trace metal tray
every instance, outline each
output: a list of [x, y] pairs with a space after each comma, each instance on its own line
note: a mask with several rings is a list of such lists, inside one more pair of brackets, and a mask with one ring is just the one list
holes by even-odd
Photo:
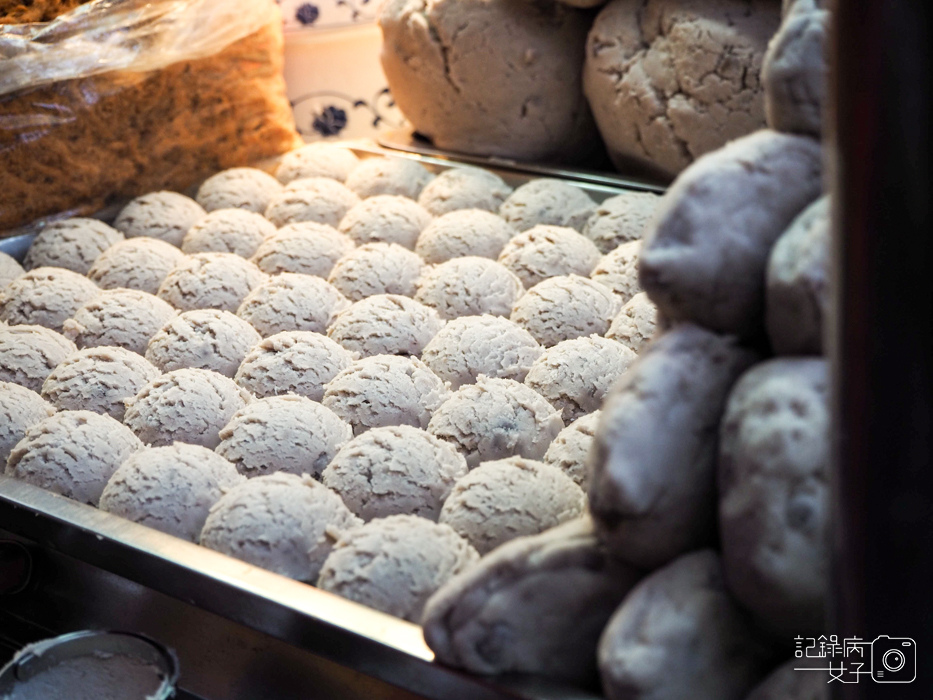
[[[599, 689], [581, 690], [538, 677], [508, 676], [491, 679], [468, 674], [436, 664], [417, 626], [174, 537], [18, 481], [0, 475], [0, 537], [23, 543], [33, 552], [34, 576], [25, 591], [0, 597], [0, 642], [21, 645], [39, 638], [83, 628], [130, 629], [148, 635], [175, 649], [180, 659], [182, 698], [367, 698], [430, 698], [438, 700], [595, 700]], [[539, 176], [571, 180], [598, 201], [631, 189], [647, 189], [624, 179], [601, 175], [595, 181], [583, 173], [569, 179], [563, 171], [528, 171], [516, 164], [482, 164], [515, 187]], [[349, 143], [361, 157], [385, 156], [414, 159], [435, 172], [462, 165], [449, 157], [394, 152], [369, 144]], [[0, 250], [21, 259], [36, 233], [31, 230], [0, 240]]]

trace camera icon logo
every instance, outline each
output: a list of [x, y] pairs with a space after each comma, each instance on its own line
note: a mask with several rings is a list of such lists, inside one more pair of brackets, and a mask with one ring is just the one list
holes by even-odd
[[916, 642], [910, 638], [892, 638], [886, 635], [880, 635], [871, 643], [872, 649], [872, 677], [875, 682], [882, 683], [909, 683], [916, 679]]

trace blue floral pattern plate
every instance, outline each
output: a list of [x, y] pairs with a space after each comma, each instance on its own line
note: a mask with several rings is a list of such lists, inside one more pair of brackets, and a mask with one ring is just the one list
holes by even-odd
[[343, 27], [376, 22], [384, 0], [277, 0], [283, 13], [285, 31]]

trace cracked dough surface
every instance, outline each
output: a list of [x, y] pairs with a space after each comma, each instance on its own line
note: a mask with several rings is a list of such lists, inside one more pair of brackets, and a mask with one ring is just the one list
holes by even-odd
[[0, 290], [10, 282], [26, 272], [17, 260], [4, 252], [0, 252]]
[[262, 271], [271, 274], [287, 272], [315, 275], [326, 279], [337, 260], [355, 248], [352, 240], [329, 225], [312, 222], [301, 222], [284, 226], [261, 243], [251, 259]]
[[659, 204], [660, 195], [650, 192], [631, 191], [608, 198], [598, 205], [587, 221], [582, 231], [585, 236], [594, 242], [604, 255], [609, 253], [623, 243], [641, 239]]
[[716, 150], [728, 142], [765, 126], [761, 69], [766, 46], [780, 24], [780, 7], [772, 0], [613, 0], [600, 11], [588, 35], [583, 76], [584, 90], [612, 160], [621, 172], [640, 166], [670, 179], [701, 155]]
[[36, 392], [12, 382], [0, 381], [0, 465], [5, 466], [11, 450], [22, 439], [29, 428], [55, 413], [56, 409]]
[[375, 157], [362, 160], [347, 176], [345, 185], [362, 199], [378, 195], [394, 195], [407, 197], [416, 200], [424, 186], [433, 179], [434, 175], [418, 162], [404, 158], [390, 158]]
[[73, 317], [63, 323], [63, 335], [76, 343], [79, 348], [106, 346], [122, 347], [141, 355], [145, 354], [149, 339], [178, 312], [171, 305], [152, 294], [132, 289], [115, 288], [103, 290], [76, 310]]
[[475, 256], [457, 257], [427, 269], [417, 283], [416, 300], [435, 310], [442, 319], [448, 320], [460, 317], [487, 314], [499, 316], [509, 316], [514, 304], [524, 294], [524, 288], [519, 278], [505, 266], [493, 260]]
[[511, 187], [504, 182], [498, 175], [484, 169], [475, 167], [459, 167], [446, 170], [425, 186], [418, 198], [418, 203], [435, 217], [460, 209], [477, 209], [496, 213], [512, 191]]
[[592, 279], [604, 285], [615, 293], [624, 304], [640, 291], [638, 276], [638, 261], [642, 243], [637, 240], [621, 244], [603, 257], [590, 274]]
[[206, 179], [199, 188], [195, 198], [205, 211], [210, 212], [221, 209], [235, 208], [262, 214], [265, 210], [271, 198], [282, 190], [282, 185], [273, 177], [260, 169], [247, 167], [238, 167], [224, 170]]
[[41, 230], [33, 241], [24, 259], [24, 268], [29, 269], [47, 266], [64, 268], [85, 276], [95, 261], [107, 248], [124, 239], [123, 234], [105, 223], [96, 219], [76, 217], [50, 223]]
[[588, 489], [589, 477], [588, 456], [592, 446], [601, 414], [601, 410], [597, 410], [573, 421], [561, 431], [550, 445], [543, 458], [543, 462], [559, 468], [584, 490]]
[[129, 202], [116, 217], [113, 226], [124, 234], [126, 238], [147, 237], [158, 239], [177, 247], [180, 245], [184, 236], [190, 228], [206, 215], [205, 210], [194, 200], [177, 192], [159, 191], [142, 195]]
[[88, 278], [103, 289], [129, 288], [155, 295], [164, 279], [171, 269], [185, 257], [180, 249], [164, 241], [148, 237], [138, 237], [115, 243], [97, 258], [88, 273]]
[[96, 284], [79, 274], [63, 268], [53, 267], [37, 267], [12, 280], [5, 288], [0, 289], [0, 319], [11, 325], [40, 325], [60, 333], [64, 322], [74, 314], [79, 307], [97, 295], [100, 291]]
[[247, 321], [265, 337], [287, 331], [310, 331], [323, 334], [336, 315], [351, 303], [332, 285], [320, 277], [307, 274], [284, 272], [272, 276], [252, 290], [245, 298], [237, 310], [237, 316]]
[[632, 297], [622, 308], [612, 321], [609, 328], [606, 332], [605, 337], [621, 342], [635, 352], [640, 353], [643, 348], [654, 336], [658, 328], [657, 308], [644, 292], [639, 292]]
[[351, 301], [358, 301], [367, 297], [379, 294], [392, 294], [413, 297], [416, 290], [416, 282], [424, 270], [425, 264], [421, 258], [409, 249], [395, 243], [369, 243], [360, 246], [339, 259], [332, 270], [328, 279], [333, 285]]
[[352, 304], [336, 316], [327, 331], [328, 336], [348, 350], [366, 356], [397, 354], [419, 356], [423, 348], [443, 326], [444, 322], [435, 310], [417, 301], [404, 296], [392, 294], [380, 294], [368, 297]]
[[311, 143], [283, 155], [276, 171], [276, 177], [281, 183], [286, 184], [297, 179], [316, 177], [325, 177], [344, 182], [351, 171], [359, 164], [360, 160], [352, 150], [326, 143]]
[[191, 227], [182, 240], [181, 249], [186, 254], [205, 252], [233, 253], [245, 258], [251, 257], [260, 244], [267, 238], [276, 233], [276, 227], [259, 213], [244, 209], [226, 208], [213, 210]]
[[358, 245], [377, 242], [396, 243], [408, 249], [414, 249], [420, 233], [432, 220], [432, 215], [420, 204], [406, 197], [395, 195], [376, 195], [362, 201], [347, 212], [339, 224], [339, 230]]
[[181, 311], [201, 309], [216, 309], [235, 312], [249, 292], [267, 279], [267, 275], [253, 263], [237, 255], [230, 253], [209, 252], [189, 255], [180, 260], [165, 277], [158, 289], [157, 296]]
[[336, 227], [347, 212], [361, 200], [358, 196], [341, 183], [326, 177], [314, 177], [295, 180], [287, 185], [284, 190], [271, 198], [264, 214], [266, 218], [278, 227], [301, 222], [314, 222]]
[[539, 224], [568, 227], [581, 232], [597, 206], [585, 191], [562, 180], [543, 178], [539, 178], [526, 183], [515, 189], [501, 206], [499, 212], [503, 219], [520, 232], [527, 230]]
[[145, 354], [147, 360], [164, 372], [189, 367], [212, 370], [228, 377], [233, 377], [247, 352], [262, 339], [260, 334], [246, 321], [227, 311], [212, 309], [200, 309], [181, 313], [168, 321], [149, 341]]
[[33, 325], [17, 325], [13, 326], [0, 326], [0, 380], [14, 383], [40, 393], [44, 381], [51, 371], [68, 356], [77, 351], [75, 344], [61, 334], [45, 327]]
[[569, 227], [540, 224], [516, 235], [504, 246], [497, 260], [517, 275], [526, 288], [530, 288], [547, 278], [562, 275], [589, 275], [600, 260], [599, 250], [590, 240]]
[[495, 260], [507, 242], [516, 234], [516, 230], [497, 214], [480, 209], [463, 209], [446, 213], [434, 220], [423, 230], [418, 238], [415, 250], [427, 263], [434, 264], [441, 263], [457, 257], [470, 256], [486, 257]]

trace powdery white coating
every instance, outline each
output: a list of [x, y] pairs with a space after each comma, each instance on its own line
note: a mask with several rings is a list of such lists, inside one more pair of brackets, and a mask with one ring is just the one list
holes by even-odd
[[584, 514], [586, 497], [581, 488], [571, 479], [557, 468], [535, 460], [517, 457], [482, 462], [456, 482], [442, 509], [439, 521], [450, 526], [473, 545], [481, 555], [516, 537], [535, 535]]
[[516, 274], [527, 289], [546, 279], [551, 277], [573, 274], [588, 276], [599, 262], [601, 257], [598, 249], [593, 242], [571, 228], [551, 225], [537, 225], [515, 236], [505, 245], [497, 260]]
[[444, 171], [424, 187], [418, 199], [418, 203], [435, 217], [457, 210], [466, 209], [478, 209], [496, 213], [512, 191], [502, 178], [484, 169], [474, 167], [456, 167]]
[[60, 411], [27, 429], [25, 436], [12, 450], [7, 462], [6, 474], [75, 500], [96, 506], [106, 483], [120, 465], [143, 445], [130, 430], [109, 416], [83, 410], [79, 411]]
[[379, 355], [355, 361], [327, 384], [323, 399], [324, 404], [353, 426], [354, 433], [358, 435], [372, 428], [397, 425], [409, 425], [425, 429], [437, 409], [450, 395], [447, 385], [417, 358], [392, 355]]
[[429, 432], [454, 444], [464, 455], [470, 468], [481, 462], [515, 456], [537, 459], [543, 457], [550, 443], [564, 427], [559, 412], [534, 390], [514, 380], [479, 376], [476, 383], [462, 386], [436, 410], [427, 427]]
[[251, 259], [260, 269], [269, 274], [287, 272], [308, 274], [326, 278], [330, 273], [336, 261], [354, 248], [353, 242], [345, 235], [328, 225], [313, 222], [303, 222], [284, 226], [275, 234], [266, 239], [257, 249]]
[[150, 237], [164, 241], [174, 246], [179, 246], [188, 230], [206, 215], [206, 211], [194, 200], [177, 192], [159, 191], [137, 197], [127, 204], [116, 217], [113, 226], [124, 234], [127, 238], [140, 237]]
[[533, 162], [551, 162], [584, 157], [597, 140], [594, 124], [580, 86], [586, 34], [591, 16], [555, 3], [514, 3], [502, 0], [393, 0], [385, 4], [378, 21], [383, 31], [382, 65], [394, 100], [418, 133], [425, 135], [439, 149], [482, 156], [498, 156]]
[[623, 243], [641, 239], [647, 226], [653, 218], [660, 201], [660, 195], [650, 192], [629, 191], [609, 198], [600, 203], [587, 221], [582, 231], [583, 235], [592, 240], [603, 254], [607, 254]]
[[401, 514], [373, 520], [341, 538], [324, 563], [317, 582], [319, 588], [391, 615], [415, 622], [419, 621], [426, 601], [439, 588], [449, 580], [467, 570], [478, 561], [479, 555], [468, 543], [449, 527], [414, 515]]
[[393, 158], [374, 157], [363, 160], [348, 174], [345, 185], [362, 199], [378, 195], [395, 195], [407, 197], [416, 200], [424, 186], [434, 178], [433, 174], [416, 161], [401, 157]]
[[313, 275], [286, 272], [272, 276], [252, 290], [237, 310], [237, 315], [247, 321], [263, 335], [267, 336], [286, 331], [309, 331], [324, 333], [338, 312], [346, 308], [350, 302], [332, 285], [320, 277]]
[[582, 416], [598, 409], [612, 384], [625, 373], [637, 356], [632, 350], [618, 342], [594, 335], [560, 342], [544, 351], [531, 367], [524, 383], [546, 398], [553, 406], [561, 411], [564, 422], [569, 423]]
[[830, 677], [828, 672], [812, 670], [804, 671], [796, 671], [806, 659], [793, 658], [775, 670], [748, 695], [746, 700], [830, 700], [830, 686], [828, 682]]
[[592, 279], [602, 284], [617, 294], [623, 303], [629, 301], [634, 295], [640, 291], [638, 276], [638, 260], [642, 244], [641, 241], [632, 241], [620, 245], [602, 258], [591, 274]]
[[354, 152], [348, 149], [324, 143], [311, 143], [283, 155], [276, 171], [276, 176], [280, 183], [288, 183], [296, 179], [314, 177], [327, 177], [343, 182], [360, 161]]
[[821, 358], [777, 358], [757, 365], [743, 375], [731, 392], [721, 425], [718, 457], [719, 519], [723, 564], [730, 591], [762, 626], [778, 636], [818, 633], [824, 628], [829, 589], [830, 529], [830, 464], [829, 363]]
[[98, 294], [100, 290], [93, 282], [75, 272], [58, 267], [38, 267], [13, 280], [4, 288], [0, 290], [0, 319], [11, 325], [39, 325], [60, 332], [64, 321], [72, 316], [80, 306]]
[[337, 452], [353, 435], [351, 427], [328, 408], [303, 396], [291, 394], [265, 398], [254, 401], [238, 411], [220, 432], [221, 441], [215, 451], [234, 464], [239, 472], [249, 477], [268, 474], [281, 471], [299, 475], [305, 474], [318, 478]]
[[829, 42], [830, 12], [820, 0], [795, 0], [785, 15], [780, 28], [770, 42], [762, 64], [762, 81], [764, 88], [764, 107], [768, 125], [775, 130], [809, 134], [819, 137], [822, 130], [822, 111], [826, 101], [829, 82]]
[[202, 545], [287, 577], [311, 583], [316, 580], [321, 567], [337, 540], [362, 524], [346, 507], [335, 493], [307, 475], [301, 476], [281, 472], [250, 479], [230, 490], [211, 509], [199, 538]]
[[414, 249], [426, 262], [434, 264], [441, 263], [454, 258], [468, 256], [478, 256], [496, 260], [505, 245], [515, 234], [516, 230], [501, 217], [494, 213], [478, 209], [464, 209], [446, 213], [434, 220], [422, 231]]
[[144, 385], [161, 374], [160, 370], [138, 354], [124, 348], [103, 346], [80, 350], [64, 359], [48, 376], [42, 386], [42, 396], [60, 410], [86, 410], [108, 415], [119, 421], [123, 419], [125, 409], [124, 400], [134, 396]]
[[116, 288], [103, 290], [76, 310], [73, 317], [63, 323], [63, 335], [76, 343], [79, 348], [106, 346], [122, 347], [139, 354], [144, 354], [150, 338], [178, 312], [171, 305], [151, 294], [133, 289]]
[[413, 250], [420, 233], [433, 219], [432, 215], [418, 203], [406, 197], [394, 195], [377, 195], [366, 199], [349, 210], [340, 223], [339, 230], [359, 245], [375, 242], [396, 243]]
[[714, 541], [716, 528], [716, 462], [717, 432], [731, 386], [746, 369], [758, 359], [755, 353], [740, 346], [735, 337], [721, 336], [692, 324], [679, 324], [651, 343], [607, 395], [590, 460], [589, 506], [601, 535], [619, 558], [646, 569], [653, 569], [677, 557]]
[[5, 466], [11, 450], [22, 439], [29, 428], [55, 413], [55, 408], [34, 391], [10, 382], [0, 381], [0, 466]]
[[578, 484], [585, 492], [589, 487], [589, 473], [588, 460], [602, 410], [597, 410], [575, 420], [564, 428], [550, 445], [543, 458], [544, 462], [560, 469]]
[[653, 224], [646, 232], [639, 262], [639, 282], [663, 315], [672, 321], [688, 320], [719, 332], [749, 336], [761, 334], [764, 315], [765, 272], [771, 247], [799, 213], [821, 194], [822, 151], [819, 140], [764, 130], [735, 141], [720, 150], [702, 157], [680, 176], [664, 196]]
[[441, 508], [455, 481], [467, 473], [468, 469], [465, 459], [449, 444], [418, 428], [401, 425], [374, 428], [354, 438], [340, 449], [322, 474], [322, 482], [339, 494], [350, 509], [365, 521], [400, 514], [414, 515], [434, 521], [438, 519]]
[[829, 250], [830, 246], [830, 201], [828, 195], [807, 207], [791, 224], [778, 240], [771, 252], [768, 262], [766, 282], [766, 326], [773, 351], [779, 355], [820, 355], [823, 349], [823, 325], [830, 312]]
[[25, 271], [17, 260], [4, 252], [0, 251], [0, 290], [12, 281], [25, 273]]
[[594, 212], [596, 204], [585, 191], [562, 180], [543, 178], [532, 180], [515, 189], [501, 206], [498, 213], [518, 231], [525, 231], [537, 225], [551, 225], [571, 228], [577, 231], [582, 231], [587, 221]]
[[378, 294], [395, 294], [412, 297], [416, 289], [416, 282], [424, 270], [424, 261], [412, 251], [394, 243], [369, 243], [356, 248], [337, 261], [328, 278], [331, 283], [350, 300], [355, 301]]
[[639, 292], [626, 302], [613, 320], [604, 336], [622, 343], [635, 352], [640, 353], [645, 344], [654, 336], [658, 328], [657, 308], [644, 292]]
[[584, 90], [612, 160], [621, 172], [647, 168], [656, 175], [673, 177], [699, 157], [764, 126], [763, 93], [760, 76], [766, 45], [781, 22], [779, 4], [770, 0], [614, 0], [601, 10], [589, 32], [583, 76]]
[[146, 444], [154, 446], [169, 445], [176, 441], [205, 446], [213, 449], [220, 441], [218, 434], [234, 414], [251, 400], [251, 396], [230, 379], [210, 370], [187, 368], [168, 372], [147, 383], [135, 397], [127, 400], [124, 421]]
[[206, 179], [199, 188], [195, 200], [208, 212], [222, 209], [235, 208], [263, 214], [271, 198], [282, 190], [282, 184], [269, 174], [256, 168], [238, 167], [222, 171]]
[[467, 572], [444, 585], [428, 600], [422, 622], [425, 640], [442, 663], [486, 675], [515, 672], [556, 677], [587, 687], [596, 687], [596, 651], [599, 635], [613, 611], [640, 577], [642, 573], [613, 558], [594, 533], [592, 523], [584, 516], [536, 535], [514, 539], [489, 554]]
[[423, 348], [443, 326], [443, 322], [435, 310], [407, 297], [393, 294], [379, 294], [360, 300], [338, 314], [328, 329], [328, 336], [350, 351], [365, 356], [391, 354], [419, 356]]
[[130, 698], [153, 698], [163, 681], [159, 669], [152, 664], [140, 658], [123, 654], [95, 653], [65, 659], [16, 684], [12, 692], [3, 696], [3, 700], [43, 700], [66, 697], [70, 700], [126, 700]]
[[230, 378], [234, 375], [248, 351], [261, 340], [260, 334], [246, 321], [227, 311], [212, 309], [200, 309], [181, 313], [170, 320], [150, 339], [145, 355], [147, 360], [164, 372], [185, 368], [196, 368], [212, 370]]
[[291, 393], [305, 396], [315, 401], [321, 401], [324, 395], [324, 386], [340, 372], [350, 366], [355, 356], [324, 335], [308, 331], [288, 331], [271, 335], [252, 348], [241, 364], [235, 376], [236, 383], [259, 398]]
[[185, 235], [181, 244], [181, 250], [188, 254], [204, 252], [233, 253], [245, 258], [251, 257], [262, 242], [277, 231], [276, 226], [258, 213], [243, 209], [226, 208], [213, 210], [191, 228]]
[[189, 255], [180, 260], [166, 276], [158, 290], [157, 295], [181, 311], [200, 309], [217, 309], [235, 312], [248, 293], [268, 278], [263, 271], [250, 261], [231, 253], [208, 252]]
[[85, 276], [95, 261], [107, 248], [124, 239], [123, 234], [102, 221], [90, 218], [76, 217], [53, 222], [44, 227], [35, 238], [25, 256], [23, 265], [27, 269], [42, 267], [61, 267]]
[[505, 318], [488, 315], [477, 316], [465, 316], [448, 322], [423, 349], [421, 359], [440, 377], [448, 382], [455, 390], [464, 384], [474, 383], [479, 375], [523, 381], [532, 364], [544, 350], [527, 331]]
[[510, 319], [525, 329], [542, 345], [549, 347], [565, 340], [592, 335], [603, 335], [608, 329], [611, 322], [621, 307], [621, 299], [602, 284], [576, 274], [547, 279], [531, 288], [515, 303]]
[[265, 217], [278, 227], [301, 222], [315, 222], [336, 227], [347, 212], [361, 200], [358, 196], [339, 182], [325, 177], [315, 177], [292, 181], [282, 192], [272, 197], [265, 211]]
[[179, 248], [158, 239], [146, 237], [138, 237], [116, 243], [99, 256], [88, 273], [88, 278], [103, 289], [127, 288], [141, 291], [155, 295], [165, 277], [173, 267], [186, 257]]
[[169, 446], [144, 448], [130, 456], [111, 477], [101, 495], [99, 506], [102, 510], [192, 542], [197, 542], [209, 510], [226, 491], [246, 480], [232, 464], [222, 457], [205, 447], [177, 442]]
[[49, 373], [62, 361], [77, 350], [75, 344], [60, 334], [44, 327], [32, 325], [18, 325], [14, 326], [0, 326], [0, 380], [15, 383], [38, 393]]
[[519, 278], [505, 266], [488, 258], [469, 256], [456, 258], [427, 269], [417, 283], [416, 300], [436, 310], [440, 317], [446, 319], [485, 314], [508, 316], [517, 300], [523, 295], [525, 290]]

